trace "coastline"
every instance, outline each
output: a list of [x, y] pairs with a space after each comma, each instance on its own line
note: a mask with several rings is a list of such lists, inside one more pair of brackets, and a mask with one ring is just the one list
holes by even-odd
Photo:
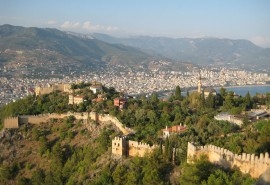
[[270, 84], [253, 84], [251, 85], [246, 85], [232, 86], [213, 86], [214, 89], [218, 88], [216, 89], [225, 88], [225, 89], [228, 88], [236, 88], [251, 87], [256, 87], [260, 86], [267, 87], [269, 86], [270, 88]]

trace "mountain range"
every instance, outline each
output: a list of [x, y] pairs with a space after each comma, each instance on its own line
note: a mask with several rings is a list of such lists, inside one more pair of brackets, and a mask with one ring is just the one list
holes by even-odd
[[[197, 66], [212, 65], [226, 66], [227, 65], [247, 68], [260, 69], [269, 69], [270, 65], [270, 49], [261, 48], [246, 40], [238, 40], [211, 38], [198, 38], [194, 39], [188, 38], [181, 38], [177, 39], [162, 37], [138, 36], [134, 36], [126, 38], [113, 37], [108, 35], [98, 33], [88, 34], [81, 34], [61, 31], [56, 29], [48, 28], [23, 27], [8, 25], [2, 25], [0, 28], [0, 65], [12, 61], [17, 61], [18, 55], [7, 55], [4, 51], [8, 50], [19, 51], [27, 51], [28, 55], [24, 55], [24, 59], [35, 55], [36, 59], [30, 59], [27, 61], [61, 61], [79, 64], [83, 64], [83, 66], [104, 65], [108, 64], [116, 66], [126, 66], [138, 69], [151, 69], [154, 65], [154, 69], [179, 70], [185, 71]], [[36, 50], [43, 51], [37, 54]], [[50, 50], [50, 55], [45, 52]], [[36, 55], [39, 55], [38, 60]]]
[[97, 62], [115, 62], [132, 65], [138, 61], [144, 62], [148, 60], [151, 56], [135, 48], [121, 45], [117, 44], [111, 44], [92, 38], [84, 38], [64, 32], [56, 29], [42, 28], [28, 28], [8, 25], [0, 26], [0, 50], [3, 51], [7, 49], [14, 50], [29, 50], [44, 49], [56, 52], [63, 55], [71, 58], [75, 61], [90, 63]]
[[200, 65], [220, 65], [241, 66], [245, 68], [259, 68], [264, 69], [270, 67], [270, 48], [262, 48], [258, 46], [247, 40], [234, 40], [230, 39], [210, 38], [174, 38], [160, 37], [140, 36], [136, 36], [124, 38], [114, 37], [108, 35], [97, 33], [92, 34], [93, 37], [106, 42], [113, 43], [121, 44], [141, 49], [145, 52], [151, 54], [156, 54], [175, 60], [189, 62]]

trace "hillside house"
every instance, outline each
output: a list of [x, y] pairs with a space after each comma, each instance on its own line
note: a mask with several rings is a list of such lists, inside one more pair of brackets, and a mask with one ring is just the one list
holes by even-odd
[[227, 121], [233, 124], [235, 124], [241, 127], [243, 123], [243, 122], [242, 120], [238, 118], [233, 115], [231, 115], [227, 113], [221, 113], [219, 114], [218, 114], [215, 116], [214, 117], [215, 120], [223, 121]]
[[114, 106], [119, 107], [121, 109], [125, 108], [127, 102], [126, 98], [122, 97], [117, 97], [119, 98], [115, 98], [114, 101]]
[[69, 94], [69, 104], [73, 104], [71, 105], [76, 104], [77, 105], [84, 102], [85, 97], [83, 96], [78, 96], [80, 95], [75, 96], [71, 94], [70, 96]]
[[166, 138], [171, 136], [172, 135], [176, 135], [174, 134], [178, 135], [183, 133], [187, 131], [187, 126], [184, 125], [183, 127], [181, 123], [180, 125], [176, 125], [168, 128], [167, 125], [165, 129], [162, 129], [163, 134], [163, 138]]
[[94, 94], [96, 94], [102, 91], [102, 85], [100, 84], [96, 84], [98, 85], [94, 85], [90, 86], [90, 90], [93, 91]]

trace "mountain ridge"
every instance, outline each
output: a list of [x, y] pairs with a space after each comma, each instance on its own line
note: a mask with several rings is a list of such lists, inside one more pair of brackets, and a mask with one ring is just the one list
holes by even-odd
[[[6, 49], [17, 50], [29, 50], [44, 49], [57, 52], [64, 56], [69, 57], [73, 61], [91, 65], [102, 65], [106, 64], [119, 65], [123, 65], [135, 68], [142, 68], [148, 69], [152, 61], [164, 60], [164, 57], [152, 55], [144, 52], [140, 49], [120, 44], [114, 44], [105, 42], [90, 36], [69, 32], [65, 32], [52, 28], [21, 27], [20, 26], [2, 25], [0, 28], [0, 51], [5, 51]], [[178, 64], [178, 67], [186, 71], [186, 64]], [[167, 67], [173, 67], [173, 64], [169, 59]], [[8, 61], [10, 60], [1, 59], [0, 61]], [[2, 55], [0, 58], [4, 58]]]
[[255, 65], [260, 68], [270, 67], [270, 48], [262, 48], [254, 44], [250, 41], [243, 39], [233, 39], [208, 37], [204, 38], [176, 38], [162, 37], [140, 36], [135, 36], [123, 38], [118, 37], [114, 37], [103, 34], [95, 33], [91, 35], [95, 38], [111, 43], [117, 43], [138, 48], [148, 53], [156, 53], [168, 58], [175, 60], [180, 60], [200, 65], [210, 65], [217, 64], [221, 63], [223, 65], [232, 64], [236, 66], [242, 65], [246, 65], [247, 67], [251, 67]]

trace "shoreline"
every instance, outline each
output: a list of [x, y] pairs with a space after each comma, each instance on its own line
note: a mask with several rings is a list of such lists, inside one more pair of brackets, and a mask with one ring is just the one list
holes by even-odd
[[[201, 88], [210, 87], [215, 89], [226, 88], [224, 89], [229, 88], [238, 88], [253, 87], [270, 87], [270, 84], [254, 84], [250, 85], [242, 85], [236, 86], [238, 85], [230, 86], [204, 86]], [[182, 89], [191, 89], [191, 91], [193, 91], [197, 89], [197, 87], [185, 87]]]
[[259, 86], [268, 87], [269, 86], [270, 88], [270, 84], [255, 84], [251, 85], [246, 85], [232, 86], [213, 86], [214, 89], [217, 88], [221, 89], [219, 88], [226, 88], [224, 89], [229, 88], [236, 88], [240, 87], [238, 88], [249, 87], [254, 87]]
[[[237, 89], [244, 88], [250, 88], [255, 87], [253, 88], [260, 87], [266, 87], [266, 88], [270, 87], [270, 84], [255, 84], [251, 85], [247, 85], [231, 86], [207, 86], [205, 87], [210, 87], [216, 90], [217, 91], [221, 89], [222, 88], [223, 88], [230, 91], [230, 90], [235, 88], [235, 89], [239, 88]], [[194, 88], [188, 90], [191, 92], [197, 91], [197, 88], [196, 87], [192, 87]], [[187, 92], [187, 89], [186, 89], [182, 92], [183, 94]], [[204, 86], [203, 88], [205, 88]]]

